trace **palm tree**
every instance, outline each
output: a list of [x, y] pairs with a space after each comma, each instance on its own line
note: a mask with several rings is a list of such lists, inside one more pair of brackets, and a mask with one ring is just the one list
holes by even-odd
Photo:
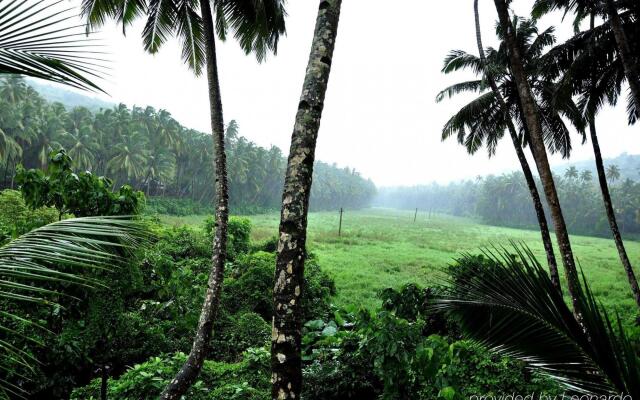
[[[262, 0], [254, 1], [232, 0], [158, 0], [127, 2], [122, 3], [109, 0], [83, 0], [83, 13], [91, 26], [102, 25], [106, 18], [112, 18], [123, 24], [123, 29], [141, 14], [146, 13], [148, 18], [142, 35], [145, 49], [151, 53], [156, 53], [164, 42], [175, 33], [182, 42], [182, 59], [199, 76], [204, 65], [208, 82], [211, 122], [214, 144], [216, 180], [215, 185], [216, 203], [216, 227], [213, 239], [213, 256], [211, 272], [199, 322], [192, 348], [186, 362], [161, 395], [161, 399], [179, 399], [196, 379], [203, 364], [219, 302], [226, 259], [227, 226], [229, 209], [228, 204], [228, 190], [222, 105], [219, 83], [215, 37], [216, 31], [221, 40], [225, 40], [230, 26], [245, 53], [254, 53], [261, 62], [269, 51], [276, 51], [279, 36], [285, 32], [283, 0]], [[200, 13], [196, 10], [199, 5]]]
[[125, 179], [137, 179], [143, 176], [143, 174], [147, 159], [145, 149], [144, 151], [143, 137], [139, 134], [134, 133], [123, 138], [124, 140], [115, 146], [115, 156], [108, 161], [107, 166], [108, 170], [114, 173], [118, 177]]
[[274, 299], [274, 314], [272, 330], [271, 356], [272, 376], [272, 399], [300, 399], [302, 376], [301, 353], [301, 295], [304, 284], [304, 264], [306, 256], [306, 237], [307, 219], [317, 136], [319, 130], [337, 33], [342, 0], [320, 0], [314, 35], [303, 88], [296, 116], [288, 160], [283, 193], [275, 276]]
[[580, 316], [579, 287], [578, 275], [565, 220], [563, 214], [549, 163], [544, 140], [544, 132], [537, 103], [528, 80], [521, 53], [517, 40], [515, 30], [510, 20], [508, 6], [506, 0], [494, 0], [498, 14], [501, 28], [504, 33], [511, 71], [517, 90], [525, 124], [529, 138], [529, 142], [551, 213], [557, 239], [567, 279], [568, 289], [576, 314]]
[[621, 174], [620, 170], [618, 166], [614, 164], [610, 164], [606, 169], [606, 176], [611, 183], [613, 183], [620, 179], [621, 175]]
[[[488, 84], [493, 94], [496, 105], [502, 115], [502, 120], [507, 128], [519, 161], [532, 199], [542, 238], [543, 244], [546, 254], [551, 277], [557, 289], [561, 290], [559, 275], [556, 261], [545, 213], [535, 181], [528, 162], [522, 148], [521, 140], [518, 134], [509, 111], [510, 107], [507, 104], [491, 72], [493, 67], [487, 67], [487, 60], [484, 47], [482, 43], [478, 5], [478, 0], [474, 0], [474, 9], [476, 28], [476, 38], [478, 49], [480, 56], [479, 64], [482, 68], [484, 79]], [[487, 138], [490, 158], [495, 147], [492, 144], [497, 142], [497, 138]], [[475, 150], [475, 145], [468, 138], [463, 141], [467, 144], [467, 148], [472, 154]], [[498, 129], [491, 129], [486, 132], [492, 135], [502, 135]], [[443, 136], [443, 140], [446, 135], [450, 135], [453, 131], [444, 129]], [[483, 81], [477, 82], [482, 88]], [[448, 71], [446, 64], [444, 71]]]
[[575, 166], [571, 166], [565, 171], [564, 176], [566, 178], [572, 180], [577, 180], [579, 176], [579, 172], [578, 170]]
[[570, 391], [583, 394], [602, 395], [622, 392], [632, 398], [640, 396], [640, 364], [633, 346], [626, 336], [619, 317], [613, 321], [592, 294], [583, 275], [583, 283], [576, 295], [581, 311], [581, 320], [575, 317], [561, 295], [556, 290], [543, 268], [528, 249], [516, 247], [514, 252], [501, 249], [494, 251], [485, 251], [485, 256], [463, 256], [460, 263], [468, 268], [451, 267], [447, 292], [435, 303], [440, 310], [449, 312], [460, 323], [465, 336], [477, 341], [497, 352], [521, 359], [530, 366], [555, 378]]
[[84, 39], [85, 32], [70, 21], [74, 16], [70, 8], [60, 10], [55, 8], [59, 1], [45, 0], [35, 2], [28, 0], [9, 0], [2, 3], [0, 15], [0, 74], [24, 75], [64, 84], [86, 90], [103, 91], [89, 79], [104, 75], [104, 60], [97, 59], [101, 51], [92, 43], [92, 39]]
[[[626, 67], [622, 66], [625, 62], [622, 52], [611, 54], [613, 45], [610, 37], [616, 34], [603, 35], [602, 28], [595, 29], [595, 16], [603, 13], [599, 2], [587, 0], [571, 5], [557, 0], [545, 0], [550, 3], [541, 4], [539, 0], [534, 9], [535, 15], [540, 15], [552, 8], [565, 8], [567, 12], [573, 9], [578, 13], [577, 21], [584, 15], [590, 16], [590, 27], [588, 31], [578, 35], [567, 44], [555, 51], [569, 61], [560, 68], [564, 74], [561, 80], [566, 89], [558, 91], [559, 96], [570, 97], [574, 94], [579, 94], [581, 109], [588, 123], [600, 189], [608, 221], [620, 259], [628, 279], [635, 301], [640, 309], [640, 288], [621, 236], [612, 201], [596, 128], [596, 116], [605, 103], [615, 105], [619, 97]], [[628, 109], [630, 123], [634, 123], [640, 112], [640, 108], [632, 107], [634, 100], [631, 96]], [[574, 52], [578, 55], [566, 57], [566, 52]], [[632, 81], [627, 73], [627, 79], [632, 87]], [[611, 25], [615, 25], [610, 13]]]
[[[595, 30], [593, 21], [596, 16], [602, 17], [605, 21], [606, 28], [617, 48], [617, 57], [620, 61], [621, 70], [626, 77], [631, 93], [631, 98], [636, 105], [640, 104], [640, 72], [639, 61], [637, 57], [638, 51], [637, 44], [628, 38], [628, 33], [624, 30], [629, 29], [635, 30], [634, 35], [637, 35], [638, 25], [638, 19], [640, 15], [640, 8], [635, 0], [619, 0], [614, 3], [612, 0], [536, 0], [533, 7], [532, 14], [537, 18], [556, 9], [564, 9], [565, 13], [573, 12], [577, 18], [573, 25], [578, 27], [582, 19], [591, 16], [591, 31]], [[622, 9], [622, 16], [618, 11]]]
[[[34, 230], [0, 247], [0, 297], [14, 303], [28, 303], [36, 307], [47, 307], [56, 306], [55, 299], [61, 295], [67, 285], [99, 286], [101, 283], [87, 276], [73, 272], [73, 269], [89, 270], [94, 269], [110, 270], [119, 265], [125, 251], [138, 247], [145, 239], [147, 235], [142, 225], [130, 219], [121, 217], [86, 217], [59, 221]], [[19, 323], [31, 330], [44, 329], [38, 322], [31, 320], [29, 315], [19, 315], [9, 310], [3, 311], [0, 325], [4, 338], [0, 343], [0, 369], [10, 370], [17, 366], [28, 370], [38, 362], [33, 356], [29, 348], [18, 348], [11, 345], [13, 338], [25, 335], [10, 328], [15, 323]], [[27, 394], [20, 386], [0, 379], [0, 398], [23, 398]], [[31, 346], [41, 345], [36, 338], [26, 335]], [[59, 290], [44, 287], [43, 283], [60, 285]], [[67, 266], [66, 272], [58, 267]]]

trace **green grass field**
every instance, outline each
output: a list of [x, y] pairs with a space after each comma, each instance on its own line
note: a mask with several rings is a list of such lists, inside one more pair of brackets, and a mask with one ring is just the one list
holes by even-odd
[[[353, 304], [371, 307], [377, 304], [376, 292], [387, 287], [397, 287], [405, 283], [414, 282], [424, 285], [441, 281], [441, 268], [449, 264], [462, 253], [478, 253], [482, 247], [497, 245], [508, 245], [510, 239], [519, 241], [530, 247], [544, 264], [545, 258], [539, 232], [532, 230], [523, 230], [483, 225], [471, 220], [442, 215], [438, 215], [428, 219], [426, 214], [419, 214], [414, 224], [414, 212], [382, 209], [370, 209], [361, 211], [346, 211], [343, 218], [342, 237], [337, 234], [339, 217], [337, 212], [310, 213], [308, 249], [318, 255], [322, 266], [335, 277], [338, 291], [335, 303], [341, 306]], [[599, 238], [572, 236], [574, 252], [596, 295], [605, 306], [617, 308], [626, 321], [636, 313], [625, 274], [619, 261], [613, 241]], [[260, 240], [277, 234], [279, 214], [249, 216], [253, 223], [253, 239]], [[162, 221], [172, 224], [201, 225], [204, 216], [177, 217], [163, 216]], [[640, 265], [640, 242], [627, 240], [626, 245], [633, 265]]]

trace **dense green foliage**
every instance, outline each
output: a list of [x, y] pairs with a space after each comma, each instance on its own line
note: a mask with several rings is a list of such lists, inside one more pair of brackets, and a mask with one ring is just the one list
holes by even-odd
[[[380, 189], [375, 204], [381, 206], [424, 210], [450, 214], [455, 216], [478, 217], [484, 222], [493, 225], [536, 229], [537, 222], [529, 191], [522, 173], [516, 172], [497, 176], [480, 177], [474, 181], [469, 180], [445, 185], [432, 184], [425, 186]], [[555, 177], [557, 188], [561, 203], [569, 205], [563, 209], [570, 233], [608, 237], [611, 233], [604, 209], [599, 186], [592, 173], [588, 170], [579, 171], [575, 168], [568, 168], [563, 175]], [[620, 229], [623, 234], [640, 234], [640, 182], [629, 179], [618, 180], [616, 175], [609, 174], [609, 185], [614, 208]]]
[[138, 214], [144, 203], [144, 194], [131, 188], [128, 184], [120, 187], [117, 192], [112, 191], [112, 183], [110, 179], [87, 172], [75, 172], [72, 168], [73, 162], [64, 150], [50, 153], [46, 173], [39, 169], [25, 170], [22, 166], [18, 166], [15, 179], [28, 206], [34, 210], [43, 207], [53, 207], [57, 210], [60, 217], [64, 214], [71, 214], [77, 217], [94, 216], [134, 215]]
[[492, 347], [500, 354], [508, 354], [530, 363], [532, 367], [543, 371], [560, 381], [568, 389], [581, 393], [601, 396], [613, 393], [623, 393], [631, 398], [640, 395], [640, 365], [636, 344], [629, 340], [619, 316], [611, 317], [593, 295], [585, 278], [581, 284], [581, 288], [575, 295], [580, 305], [580, 320], [566, 303], [561, 293], [554, 287], [545, 269], [526, 247], [515, 246], [511, 249], [497, 249], [478, 256], [464, 255], [459, 264], [449, 270], [449, 284], [437, 302], [437, 309], [451, 313], [460, 324], [463, 331], [468, 337]]
[[[214, 197], [213, 149], [211, 135], [182, 127], [166, 110], [156, 110], [151, 107], [129, 109], [121, 104], [115, 107], [94, 112], [80, 106], [67, 111], [61, 103], [49, 103], [20, 78], [5, 78], [0, 83], [0, 148], [2, 175], [0, 181], [3, 187], [13, 187], [13, 173], [19, 163], [28, 168], [47, 168], [49, 152], [65, 148], [79, 170], [86, 170], [97, 176], [107, 175], [113, 178], [113, 188], [126, 182], [134, 188], [144, 191], [149, 197], [162, 195], [210, 205]], [[232, 121], [227, 128], [226, 135], [231, 207], [238, 213], [252, 213], [280, 208], [286, 160], [278, 147], [264, 149], [238, 135], [238, 125]], [[376, 191], [374, 184], [360, 176], [355, 170], [317, 162], [314, 171], [314, 182], [311, 205], [315, 209], [357, 208], [367, 206]], [[157, 211], [170, 211], [175, 208], [160, 200]], [[188, 211], [175, 211], [179, 214]]]
[[[307, 364], [305, 368], [306, 399], [359, 399], [370, 398], [393, 399], [463, 399], [475, 394], [497, 395], [507, 393], [541, 393], [554, 394], [559, 392], [555, 384], [540, 375], [530, 374], [522, 364], [511, 359], [490, 354], [486, 349], [469, 341], [459, 340], [454, 321], [448, 321], [445, 316], [435, 314], [429, 309], [437, 290], [421, 288], [410, 283], [399, 290], [387, 289], [383, 292], [384, 307], [375, 313], [363, 310], [354, 314], [337, 310], [330, 321], [309, 321], [305, 326], [304, 351]], [[411, 304], [422, 305], [408, 313], [407, 306]]]
[[3, 244], [13, 239], [34, 229], [55, 221], [59, 218], [56, 209], [45, 207], [32, 209], [26, 205], [21, 193], [14, 190], [4, 190], [0, 192], [0, 244]]
[[[446, 330], [434, 330], [431, 320], [438, 319], [445, 321], [445, 317], [435, 315], [425, 307], [415, 314], [400, 316], [402, 308], [417, 299], [426, 306], [432, 302], [433, 290], [408, 285], [398, 290], [386, 289], [385, 294], [385, 308], [375, 313], [364, 310], [355, 313], [335, 309], [321, 319], [312, 319], [305, 324], [304, 349], [305, 398], [312, 400], [335, 399], [434, 399], [459, 400], [477, 393], [492, 395], [511, 392], [557, 394], [559, 389], [551, 380], [525, 370], [524, 364], [505, 357], [493, 355], [481, 346], [456, 337], [437, 336], [451, 334]], [[190, 389], [189, 398], [200, 399], [269, 399], [268, 350], [258, 347], [248, 347], [234, 359], [227, 358], [227, 362], [207, 361], [198, 382]], [[133, 367], [118, 378], [109, 381], [108, 392], [110, 397], [121, 399], [154, 398], [185, 359], [183, 352], [172, 356], [154, 357]], [[96, 379], [88, 386], [75, 390], [71, 399], [98, 399], [101, 380]], [[238, 342], [229, 337], [229, 343], [243, 349], [243, 342]], [[240, 317], [245, 320], [252, 319], [260, 326], [259, 318]], [[253, 328], [253, 336], [259, 336], [260, 329]], [[241, 336], [243, 329], [237, 329], [234, 337]], [[217, 339], [211, 347], [216, 348], [221, 344]]]
[[[92, 288], [79, 286], [68, 288], [68, 296], [57, 299], [60, 305], [54, 309], [31, 310], [31, 318], [40, 321], [49, 332], [42, 330], [34, 332], [39, 345], [34, 347], [33, 356], [42, 361], [26, 374], [28, 379], [13, 374], [8, 378], [39, 398], [66, 398], [73, 388], [84, 385], [105, 371], [111, 376], [119, 376], [130, 366], [154, 357], [188, 351], [197, 322], [210, 266], [211, 253], [210, 224], [204, 224], [196, 229], [166, 227], [149, 220], [158, 239], [152, 246], [139, 250], [123, 265], [114, 270], [95, 271], [90, 275], [105, 285]], [[251, 348], [265, 346], [270, 339], [270, 326], [275, 259], [271, 242], [250, 244], [251, 223], [245, 218], [232, 217], [229, 226], [229, 252], [233, 254], [224, 285], [221, 310], [215, 325], [215, 335], [207, 358], [221, 362], [208, 364], [222, 375], [234, 380], [248, 362], [242, 353]], [[330, 311], [330, 298], [335, 292], [334, 280], [321, 270], [315, 258], [309, 258], [306, 279], [307, 290], [302, 299], [306, 319], [326, 318]], [[139, 390], [151, 390], [136, 382], [121, 390], [130, 398], [139, 398]], [[216, 398], [221, 398], [235, 392], [236, 386], [219, 388], [210, 381], [206, 387], [220, 391]], [[3, 203], [15, 200], [24, 213], [32, 213], [14, 192], [8, 192]], [[261, 389], [266, 387], [261, 375], [268, 376], [267, 367], [247, 372], [260, 381]], [[180, 366], [180, 355], [176, 355], [166, 370], [168, 380], [171, 369]], [[11, 343], [21, 349], [28, 339], [19, 337]], [[57, 219], [54, 209], [38, 210]], [[21, 219], [16, 219], [17, 224], [10, 229], [20, 230]], [[22, 331], [30, 328], [19, 324], [13, 328]], [[241, 389], [244, 381], [238, 381], [237, 386]], [[254, 389], [245, 388], [247, 393]]]

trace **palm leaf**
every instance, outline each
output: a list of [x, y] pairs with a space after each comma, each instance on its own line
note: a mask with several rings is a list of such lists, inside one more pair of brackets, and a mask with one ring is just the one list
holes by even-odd
[[[558, 380], [570, 390], [582, 393], [606, 394], [623, 392], [634, 397], [640, 395], [640, 372], [637, 358], [622, 329], [619, 317], [614, 325], [595, 299], [584, 279], [583, 290], [577, 294], [581, 304], [583, 327], [579, 324], [559, 292], [555, 289], [545, 270], [528, 249], [514, 245], [516, 254], [511, 254], [504, 249], [484, 252], [490, 263], [477, 262], [477, 269], [472, 273], [461, 272], [452, 267], [450, 278], [450, 289], [438, 302], [437, 308], [448, 311], [459, 320], [467, 336], [491, 348], [497, 352], [518, 358]], [[477, 258], [465, 255], [466, 262], [473, 263]]]
[[102, 91], [91, 79], [104, 77], [106, 71], [105, 60], [98, 58], [103, 54], [95, 40], [84, 37], [86, 33], [82, 26], [74, 22], [75, 16], [69, 8], [61, 8], [59, 0], [0, 0], [0, 74], [20, 74], [60, 83], [85, 90]]
[[[74, 268], [83, 270], [90, 269], [111, 270], [119, 265], [128, 252], [144, 243], [148, 238], [147, 231], [141, 223], [128, 217], [86, 217], [60, 221], [35, 229], [0, 248], [0, 298], [6, 304], [29, 302], [35, 307], [56, 305], [54, 298], [64, 296], [64, 292], [42, 287], [42, 283], [52, 284], [59, 283], [94, 287], [102, 284], [95, 279], [72, 272]], [[17, 339], [25, 339], [33, 344], [40, 344], [34, 339], [12, 329], [12, 325], [18, 323], [29, 326], [33, 329], [45, 329], [36, 322], [10, 311], [1, 311], [0, 316], [0, 369], [10, 371], [15, 366], [30, 369], [36, 361], [27, 349], [18, 348], [12, 344]], [[0, 381], [0, 396], [20, 395], [20, 387]]]

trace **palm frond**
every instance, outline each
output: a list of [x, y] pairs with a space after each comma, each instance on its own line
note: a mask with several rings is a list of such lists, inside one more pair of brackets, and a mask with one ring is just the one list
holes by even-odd
[[177, 10], [176, 15], [176, 27], [177, 33], [182, 41], [182, 57], [184, 62], [193, 70], [196, 75], [200, 75], [205, 62], [205, 45], [202, 21], [200, 16], [190, 5], [190, 1], [182, 1]]
[[174, 28], [175, 10], [173, 0], [150, 0], [148, 7], [148, 18], [142, 33], [144, 49], [152, 54], [156, 53], [159, 49], [171, 36]]
[[0, 0], [0, 74], [19, 74], [64, 84], [84, 90], [103, 91], [92, 79], [105, 77], [107, 70], [106, 61], [100, 58], [104, 54], [96, 40], [84, 37], [86, 33], [82, 26], [75, 22], [75, 15], [70, 8], [61, 8], [61, 0]]
[[[123, 256], [146, 242], [149, 238], [147, 231], [142, 223], [127, 217], [85, 217], [65, 220], [53, 223], [34, 230], [16, 239], [0, 248], [0, 299], [6, 304], [31, 303], [34, 307], [51, 306], [56, 304], [54, 299], [65, 295], [63, 288], [67, 285], [99, 286], [103, 284], [87, 275], [78, 274], [73, 270], [84, 271], [89, 269], [112, 270], [123, 261]], [[9, 370], [12, 365], [29, 369], [36, 361], [27, 349], [18, 348], [12, 344], [19, 338], [37, 345], [37, 341], [11, 328], [16, 324], [28, 326], [32, 329], [45, 329], [36, 322], [14, 311], [1, 311], [0, 316], [0, 369]], [[20, 388], [0, 381], [0, 393], [19, 395]], [[61, 290], [55, 290], [56, 284], [61, 284]]]
[[269, 51], [276, 53], [280, 36], [286, 34], [285, 23], [286, 13], [283, 0], [217, 0], [214, 5], [217, 32], [221, 40], [225, 40], [230, 29], [243, 50], [248, 54], [253, 52], [259, 62], [264, 60]]
[[446, 98], [452, 98], [454, 95], [466, 92], [480, 92], [486, 89], [487, 85], [481, 80], [475, 80], [471, 81], [468, 81], [455, 84], [448, 87], [441, 91], [436, 97], [436, 102], [440, 102]]
[[473, 273], [451, 270], [450, 277], [450, 289], [438, 302], [437, 308], [449, 312], [459, 320], [467, 336], [491, 348], [497, 352], [518, 358], [558, 380], [570, 390], [583, 393], [607, 394], [623, 392], [634, 397], [640, 395], [640, 372], [637, 358], [621, 328], [619, 317], [615, 325], [595, 300], [583, 276], [583, 290], [577, 294], [581, 304], [583, 327], [577, 320], [559, 292], [555, 289], [545, 270], [528, 249], [514, 245], [515, 253], [510, 253], [505, 248], [484, 252], [490, 263], [468, 256], [464, 256], [465, 261], [477, 267]]
[[461, 50], [453, 50], [445, 57], [442, 72], [446, 74], [463, 69], [471, 69], [476, 75], [480, 75], [483, 71], [482, 63], [479, 57]]

